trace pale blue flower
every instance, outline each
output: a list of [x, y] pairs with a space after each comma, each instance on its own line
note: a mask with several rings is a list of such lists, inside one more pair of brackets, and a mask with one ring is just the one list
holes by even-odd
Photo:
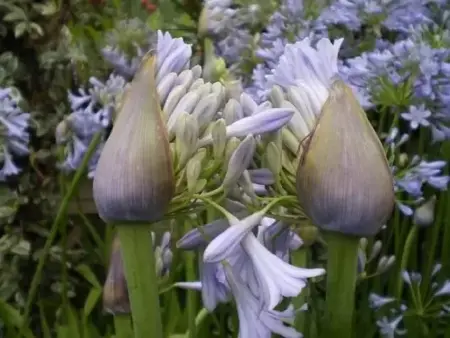
[[267, 81], [267, 77], [276, 66], [282, 54], [287, 43], [297, 41], [307, 37], [311, 38], [315, 43], [319, 38], [327, 36], [326, 26], [320, 22], [312, 18], [306, 17], [303, 0], [283, 0], [280, 5], [277, 11], [270, 17], [269, 22], [261, 36], [259, 43], [259, 47], [255, 50], [255, 54], [262, 62], [255, 67], [253, 71], [251, 85], [245, 90], [252, 95], [254, 99], [260, 102], [267, 99], [267, 90], [270, 89], [270, 85]]
[[234, 2], [230, 0], [221, 1], [213, 0], [204, 0], [204, 15], [203, 20], [206, 22], [200, 22], [200, 30], [205, 30], [214, 37], [216, 54], [224, 59], [232, 72], [241, 75], [240, 66], [244, 60], [243, 55], [251, 47], [253, 38], [250, 29], [258, 20], [259, 12], [259, 5], [242, 6], [237, 8], [233, 8]]
[[286, 338], [300, 338], [303, 336], [293, 328], [285, 325], [285, 323], [292, 324], [295, 317], [295, 312], [291, 306], [283, 311], [278, 311], [270, 309], [261, 308], [259, 300], [230, 267], [225, 265], [224, 269], [227, 280], [235, 300], [239, 319], [239, 338], [268, 338], [274, 333]]
[[[117, 103], [124, 91], [126, 84], [125, 80], [119, 76], [111, 74], [107, 81], [103, 83], [98, 79], [93, 77], [88, 81], [91, 86], [88, 90], [83, 89], [79, 89], [77, 93], [68, 93], [68, 97], [72, 112], [65, 118], [64, 122], [69, 130], [69, 135], [59, 135], [56, 140], [63, 143], [60, 144], [65, 146], [66, 157], [61, 166], [62, 169], [68, 171], [75, 171], [81, 164], [83, 158], [95, 134], [99, 132], [105, 132], [105, 128], [109, 127], [112, 122], [112, 115]], [[101, 152], [102, 144], [95, 151], [88, 164], [88, 176], [93, 177], [97, 161]]]
[[9, 176], [13, 176], [19, 174], [21, 170], [14, 162], [13, 157], [16, 156], [23, 156], [28, 155], [29, 151], [28, 147], [30, 136], [28, 129], [29, 128], [30, 114], [22, 111], [19, 105], [22, 99], [19, 93], [16, 89], [0, 87], [0, 121], [1, 131], [0, 136], [2, 143], [1, 151], [3, 166], [0, 172], [0, 180], [3, 181]]
[[427, 109], [425, 107], [423, 104], [418, 107], [414, 106], [410, 106], [409, 108], [409, 112], [405, 113], [402, 113], [401, 116], [404, 120], [409, 121], [409, 122], [411, 129], [416, 129], [420, 126], [422, 126], [426, 127], [430, 126], [430, 122], [427, 119], [431, 116], [431, 112]]
[[371, 293], [369, 296], [370, 306], [375, 309], [378, 309], [382, 307], [395, 301], [395, 298], [389, 297], [385, 297], [378, 295], [374, 293]]
[[153, 31], [147, 26], [145, 22], [136, 18], [118, 21], [115, 27], [106, 34], [105, 45], [101, 50], [101, 52], [106, 61], [110, 63], [113, 67], [115, 72], [126, 79], [131, 80], [139, 66], [143, 57], [147, 51], [153, 48], [156, 43], [156, 37]]
[[385, 316], [380, 319], [376, 323], [379, 328], [379, 331], [383, 338], [394, 338], [398, 335], [405, 335], [407, 331], [405, 330], [407, 329], [400, 329], [399, 326], [403, 318], [404, 317], [400, 315], [390, 319]]
[[320, 19], [327, 24], [342, 24], [354, 31], [358, 30], [365, 24], [369, 24], [374, 25], [374, 19], [388, 29], [403, 32], [407, 31], [411, 25], [418, 25], [430, 22], [430, 13], [426, 6], [426, 1], [416, 0], [338, 0], [322, 13]]

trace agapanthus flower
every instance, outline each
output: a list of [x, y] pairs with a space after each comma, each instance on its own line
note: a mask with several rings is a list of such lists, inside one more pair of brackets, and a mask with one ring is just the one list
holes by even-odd
[[403, 318], [404, 317], [400, 315], [392, 318], [389, 318], [385, 316], [380, 319], [376, 323], [379, 328], [379, 331], [382, 337], [387, 338], [395, 338], [395, 337], [400, 335], [404, 335], [407, 333], [406, 329], [400, 329], [399, 326]]
[[105, 45], [101, 51], [102, 55], [113, 67], [115, 72], [128, 80], [132, 78], [138, 68], [145, 53], [156, 44], [156, 34], [140, 19], [135, 18], [133, 19], [119, 21], [114, 29], [107, 33], [105, 40]]
[[[359, 56], [345, 60], [341, 63], [340, 74], [355, 90], [359, 96], [361, 104], [367, 108], [380, 104], [391, 106], [398, 105], [410, 105], [407, 111], [402, 111], [400, 116], [409, 122], [413, 130], [419, 127], [431, 128], [433, 139], [437, 141], [442, 141], [450, 136], [448, 107], [450, 103], [450, 86], [449, 79], [450, 67], [448, 61], [449, 51], [445, 48], [434, 48], [420, 37], [413, 37], [390, 44], [386, 44], [373, 51], [365, 52]], [[386, 102], [384, 93], [400, 91]]]
[[244, 60], [243, 57], [244, 52], [249, 50], [252, 44], [252, 39], [251, 28], [258, 20], [259, 13], [260, 9], [258, 5], [254, 4], [243, 7], [232, 8], [234, 4], [232, 0], [220, 1], [222, 0], [205, 0], [203, 12], [200, 21], [200, 30], [206, 32], [214, 37], [215, 47], [217, 55], [225, 60], [229, 67], [231, 72], [235, 73], [240, 76], [240, 66]]
[[426, 5], [428, 1], [406, 0], [374, 0], [370, 1], [362, 0], [338, 0], [331, 4], [321, 15], [320, 19], [326, 24], [340, 24], [345, 26], [354, 31], [360, 30], [363, 25], [370, 25], [374, 26], [377, 24], [381, 25], [390, 30], [403, 32], [408, 30], [411, 25], [417, 25], [430, 22], [430, 13]]
[[[72, 112], [60, 123], [60, 130], [57, 130], [56, 140], [61, 145], [66, 146], [66, 158], [61, 165], [62, 169], [70, 172], [75, 170], [79, 167], [84, 156], [94, 135], [99, 132], [104, 132], [106, 128], [111, 125], [116, 105], [119, 101], [126, 85], [126, 81], [122, 77], [112, 74], [105, 83], [96, 78], [91, 78], [89, 82], [91, 86], [88, 90], [83, 89], [79, 89], [78, 93], [69, 93], [68, 96]], [[93, 173], [103, 145], [100, 145], [94, 155], [90, 160], [88, 168], [89, 172], [89, 177], [93, 177]]]
[[[245, 260], [253, 273], [244, 280], [256, 282], [259, 288], [263, 290], [260, 302], [269, 309], [273, 309], [284, 297], [293, 297], [299, 294], [306, 284], [306, 279], [312, 277], [319, 276], [324, 273], [324, 269], [306, 269], [292, 266], [285, 261], [285, 256], [290, 247], [297, 248], [299, 240], [293, 236], [285, 237], [283, 241], [272, 247], [273, 252], [269, 251], [264, 245], [268, 239], [267, 235], [273, 238], [275, 234], [266, 234], [267, 226], [260, 226], [258, 238], [251, 231], [260, 225], [264, 218], [264, 212], [260, 211], [239, 219], [228, 212], [226, 221], [230, 226], [224, 230], [223, 223], [214, 223], [205, 227], [205, 235], [215, 235], [207, 246], [203, 256], [206, 264], [217, 264], [226, 259]], [[179, 243], [179, 247], [191, 246], [193, 241], [202, 235], [202, 231], [187, 234]], [[214, 226], [217, 232], [212, 232]], [[276, 221], [270, 225], [274, 226]]]
[[[442, 175], [442, 169], [448, 164], [444, 161], [426, 161], [415, 155], [411, 160], [409, 164], [401, 168], [393, 167], [395, 182], [395, 188], [397, 193], [406, 192], [413, 201], [413, 205], [418, 203], [422, 200], [423, 194], [422, 188], [426, 184], [434, 188], [442, 191], [446, 190], [450, 181], [450, 177], [446, 175]], [[407, 215], [413, 215], [413, 209], [407, 204], [398, 200], [397, 204], [402, 212]]]
[[252, 82], [246, 90], [259, 102], [263, 100], [267, 99], [267, 90], [271, 88], [267, 83], [267, 76], [277, 64], [279, 59], [283, 53], [286, 44], [292, 42], [308, 37], [315, 41], [327, 35], [327, 31], [326, 26], [313, 18], [307, 17], [307, 11], [304, 7], [303, 0], [284, 0], [277, 11], [273, 13], [265, 30], [261, 35], [255, 54], [261, 61], [253, 70], [252, 78]]
[[[202, 292], [203, 304], [210, 312], [221, 302], [228, 302], [232, 296], [237, 306], [238, 312], [240, 337], [244, 338], [251, 337], [267, 337], [272, 333], [277, 333], [283, 337], [300, 337], [300, 334], [293, 329], [284, 325], [283, 323], [292, 323], [295, 313], [291, 306], [282, 312], [276, 311], [269, 307], [263, 305], [261, 301], [265, 297], [261, 297], [260, 282], [257, 271], [261, 267], [255, 267], [246, 250], [238, 246], [228, 255], [226, 260], [218, 262], [200, 262], [200, 280], [175, 283], [178, 287], [198, 290]], [[228, 226], [228, 220], [219, 220], [189, 232], [176, 244], [183, 249], [205, 248], [209, 240], [216, 238], [222, 234], [226, 236], [225, 230]], [[275, 224], [268, 219], [262, 219], [268, 224], [261, 224], [258, 234], [258, 238], [267, 237], [267, 228]], [[298, 241], [294, 239], [289, 245], [296, 247]], [[279, 274], [278, 277], [284, 280], [285, 274]], [[263, 254], [262, 262], [267, 255]], [[253, 254], [258, 255], [259, 251]], [[280, 263], [275, 262], [275, 266]], [[261, 227], [265, 229], [262, 232]]]
[[22, 170], [14, 163], [13, 156], [23, 156], [29, 153], [28, 145], [30, 136], [28, 130], [29, 126], [30, 114], [23, 111], [20, 107], [21, 96], [17, 90], [12, 88], [0, 88], [0, 119], [2, 144], [0, 152], [2, 160], [2, 167], [0, 171], [0, 180], [3, 181], [9, 176], [17, 175]]

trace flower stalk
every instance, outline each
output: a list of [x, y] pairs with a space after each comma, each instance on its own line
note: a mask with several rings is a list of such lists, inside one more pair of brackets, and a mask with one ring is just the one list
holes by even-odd
[[359, 238], [342, 234], [337, 232], [328, 232], [326, 237], [328, 246], [327, 273], [327, 289], [325, 311], [323, 327], [321, 337], [340, 337], [353, 338], [353, 320], [355, 301], [355, 295], [357, 276], [357, 266], [359, 242]]
[[132, 224], [128, 223], [126, 224], [116, 224], [122, 248], [122, 255], [130, 300], [135, 338], [145, 338], [150, 337], [159, 338], [163, 338], [163, 330], [160, 312], [158, 283], [155, 266], [155, 257], [151, 253], [152, 241], [149, 229], [147, 224], [138, 223]]

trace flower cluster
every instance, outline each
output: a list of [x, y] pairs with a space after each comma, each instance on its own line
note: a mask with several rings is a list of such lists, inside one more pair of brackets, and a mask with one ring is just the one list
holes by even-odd
[[138, 68], [144, 54], [156, 44], [156, 35], [153, 31], [149, 29], [145, 22], [135, 18], [134, 19], [119, 21], [114, 29], [109, 32], [105, 39], [105, 47], [102, 48], [101, 52], [106, 61], [112, 65], [116, 73], [128, 80], [132, 78]]
[[[91, 78], [90, 81], [91, 88], [87, 90], [81, 89], [76, 93], [68, 93], [68, 97], [72, 111], [59, 125], [56, 131], [56, 140], [59, 145], [64, 146], [65, 152], [65, 159], [61, 164], [61, 168], [68, 172], [74, 171], [80, 166], [84, 156], [93, 138], [96, 133], [103, 133], [107, 127], [111, 125], [116, 105], [118, 103], [126, 85], [126, 81], [122, 77], [112, 74], [105, 83], [96, 78]], [[93, 173], [101, 150], [101, 146], [99, 146], [93, 157], [91, 157], [88, 168], [89, 172], [89, 177], [93, 177]]]
[[1, 149], [2, 167], [0, 171], [0, 181], [6, 180], [8, 176], [13, 176], [18, 174], [22, 170], [14, 163], [13, 156], [21, 156], [28, 155], [29, 151], [28, 145], [30, 137], [28, 127], [29, 129], [30, 114], [22, 111], [20, 105], [21, 97], [17, 90], [12, 88], [0, 88], [0, 105], [1, 139], [2, 145]]

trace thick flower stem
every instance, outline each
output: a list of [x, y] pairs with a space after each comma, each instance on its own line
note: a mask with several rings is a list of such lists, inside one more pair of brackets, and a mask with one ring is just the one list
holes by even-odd
[[114, 316], [114, 318], [115, 334], [116, 338], [133, 338], [134, 336], [133, 332], [132, 325], [131, 315], [122, 314], [118, 314]]
[[[291, 255], [291, 263], [295, 266], [305, 268], [307, 268], [308, 260], [308, 248], [301, 247], [297, 250], [293, 251]], [[309, 322], [307, 317], [309, 312], [305, 311], [298, 311], [295, 317], [294, 325], [297, 331], [301, 332], [307, 337], [309, 337], [307, 330], [308, 331]], [[309, 290], [307, 286], [306, 286], [299, 295], [292, 300], [293, 303], [296, 310], [300, 309], [307, 301]]]
[[130, 301], [135, 338], [163, 338], [163, 333], [159, 301], [158, 283], [155, 268], [155, 261], [153, 253], [152, 241], [149, 229], [145, 224], [129, 224], [117, 225], [118, 234], [121, 242], [122, 254]]
[[357, 277], [357, 263], [359, 242], [359, 238], [345, 235], [335, 232], [328, 232], [327, 236], [328, 252], [326, 302], [325, 313], [321, 337], [326, 338], [332, 337], [341, 338], [351, 338], [354, 336], [353, 331], [353, 317], [355, 302], [355, 293]]

